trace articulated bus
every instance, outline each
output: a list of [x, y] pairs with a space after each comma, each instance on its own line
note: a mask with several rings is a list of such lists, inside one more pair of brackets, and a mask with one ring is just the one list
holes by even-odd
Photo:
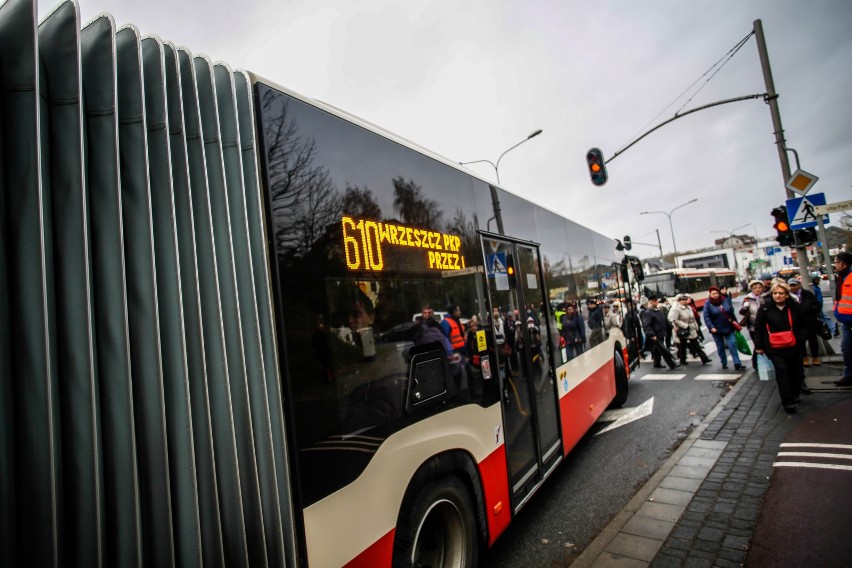
[[655, 273], [645, 274], [642, 285], [644, 295], [649, 296], [653, 294], [660, 296], [673, 297], [678, 294], [686, 293], [692, 296], [698, 308], [702, 308], [707, 299], [709, 294], [708, 290], [710, 286], [727, 287], [732, 296], [737, 296], [739, 291], [736, 273], [733, 269], [715, 268], [693, 269], [685, 268], [683, 269], [669, 269]]
[[[552, 300], [578, 302], [635, 285], [634, 266], [615, 250], [613, 240], [501, 189], [456, 164], [347, 114], [128, 26], [118, 27], [108, 14], [81, 26], [76, 2], [66, 0], [37, 23], [32, 0], [6, 0], [0, 7], [0, 236], [0, 566], [70, 566], [475, 566], [480, 549], [493, 543], [608, 406], [625, 403], [630, 372], [637, 364], [635, 338], [614, 327], [607, 338], [570, 361], [560, 346]], [[457, 304], [470, 329], [466, 349], [448, 350], [430, 326], [411, 317], [428, 307], [441, 312]], [[519, 321], [496, 338], [494, 311]]]

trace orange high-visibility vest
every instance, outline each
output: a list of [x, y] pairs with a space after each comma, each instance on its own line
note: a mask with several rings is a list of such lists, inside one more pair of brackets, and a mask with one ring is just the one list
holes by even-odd
[[843, 323], [852, 323], [852, 270], [845, 277], [841, 287], [840, 299], [835, 302], [834, 312], [837, 320]]
[[463, 331], [460, 323], [451, 317], [447, 317], [446, 320], [450, 327], [449, 341], [454, 349], [459, 349], [464, 347], [465, 343]]

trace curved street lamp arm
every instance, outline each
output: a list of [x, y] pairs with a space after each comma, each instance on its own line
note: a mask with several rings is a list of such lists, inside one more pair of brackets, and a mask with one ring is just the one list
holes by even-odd
[[487, 163], [489, 164], [496, 169], [497, 167], [494, 163], [489, 160], [481, 159], [482, 160], [478, 160], [463, 162], [458, 162], [459, 165], [465, 165], [479, 163]]
[[675, 207], [667, 214], [670, 215], [676, 210], [681, 208], [698, 201], [698, 198], [695, 198], [691, 200]]
[[516, 144], [504, 151], [498, 158], [495, 168], [497, 172], [498, 182], [499, 184], [499, 164], [501, 160], [507, 153], [516, 148], [522, 144], [537, 136], [542, 133], [542, 129], [538, 129]]
[[700, 106], [682, 113], [677, 113], [671, 118], [661, 123], [649, 130], [620, 150], [613, 154], [610, 158], [605, 161], [605, 164], [610, 162], [618, 156], [653, 132], [673, 121], [695, 112], [724, 104], [759, 98], [766, 99], [769, 95], [766, 93], [761, 93], [733, 98], [715, 102]]

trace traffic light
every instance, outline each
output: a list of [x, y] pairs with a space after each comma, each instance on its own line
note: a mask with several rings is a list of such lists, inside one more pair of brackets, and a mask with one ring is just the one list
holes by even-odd
[[587, 153], [587, 162], [592, 183], [597, 186], [602, 186], [607, 182], [608, 178], [602, 151], [598, 148], [591, 148]]
[[508, 283], [510, 288], [516, 288], [516, 279], [513, 255], [508, 253], [507, 257], [507, 263], [506, 267], [508, 279]]
[[773, 226], [776, 229], [777, 233], [776, 239], [781, 246], [792, 246], [794, 243], [794, 235], [792, 230], [790, 229], [786, 206], [782, 205], [773, 209], [771, 213], [775, 219], [775, 222]]
[[802, 246], [809, 245], [817, 241], [817, 236], [815, 228], [806, 228], [795, 231], [796, 241], [797, 244]]
[[631, 250], [632, 246], [632, 241], [630, 236], [629, 235], [625, 235], [623, 239], [623, 244], [625, 249], [627, 250]]

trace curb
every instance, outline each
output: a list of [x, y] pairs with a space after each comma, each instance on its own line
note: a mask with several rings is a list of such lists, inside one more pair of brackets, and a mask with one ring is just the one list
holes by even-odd
[[745, 382], [757, 375], [753, 368], [749, 368], [733, 387], [716, 405], [664, 463], [637, 492], [623, 509], [614, 517], [594, 540], [571, 564], [572, 568], [591, 568], [622, 530], [678, 464], [684, 456], [700, 438], [709, 425], [737, 393]]

